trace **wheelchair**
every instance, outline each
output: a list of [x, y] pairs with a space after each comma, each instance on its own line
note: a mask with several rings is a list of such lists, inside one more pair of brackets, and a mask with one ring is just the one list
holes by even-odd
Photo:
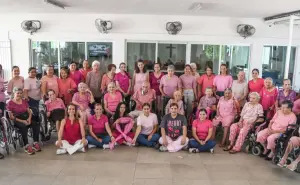
[[1, 118], [0, 121], [0, 147], [4, 150], [6, 151], [7, 155], [9, 155], [9, 144], [7, 134], [7, 125], [5, 120], [4, 119], [6, 118]]

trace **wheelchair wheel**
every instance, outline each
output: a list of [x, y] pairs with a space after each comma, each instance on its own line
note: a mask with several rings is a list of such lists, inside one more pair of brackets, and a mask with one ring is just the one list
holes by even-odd
[[290, 157], [288, 157], [286, 161], [286, 165], [290, 165], [294, 160]]
[[275, 164], [278, 164], [280, 160], [280, 156], [276, 155], [272, 158], [272, 162]]
[[50, 135], [48, 138], [48, 134], [49, 135], [52, 133], [48, 133], [48, 123], [47, 119], [46, 114], [44, 111], [40, 111], [39, 116], [40, 132], [42, 142], [43, 141], [47, 141], [50, 139]]
[[262, 152], [262, 151], [261, 147], [257, 146], [254, 146], [251, 151], [252, 154], [256, 156], [259, 156]]

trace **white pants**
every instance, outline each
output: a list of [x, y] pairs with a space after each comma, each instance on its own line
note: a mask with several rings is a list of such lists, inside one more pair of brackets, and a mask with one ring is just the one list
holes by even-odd
[[192, 105], [193, 107], [193, 102], [195, 98], [194, 95], [194, 91], [191, 89], [187, 89], [183, 91], [184, 100], [185, 106], [185, 110], [187, 114], [187, 116], [188, 118], [191, 114], [193, 110], [191, 109], [193, 109]]
[[[167, 148], [169, 152], [176, 152], [180, 150], [184, 147], [188, 145], [189, 140], [186, 136], [186, 141], [184, 145], [181, 145], [181, 141], [183, 136], [179, 136], [176, 140], [173, 141], [169, 136], [166, 136], [167, 141], [168, 143]], [[159, 142], [161, 144], [163, 144], [163, 139], [164, 138], [160, 137]]]
[[[65, 150], [71, 155], [77, 151], [83, 151], [84, 147], [84, 145], [80, 142], [83, 140], [78, 140], [73, 144], [75, 145], [71, 145], [68, 141], [64, 140], [62, 140], [62, 146], [57, 150], [63, 149]], [[57, 144], [57, 141], [56, 142]]]

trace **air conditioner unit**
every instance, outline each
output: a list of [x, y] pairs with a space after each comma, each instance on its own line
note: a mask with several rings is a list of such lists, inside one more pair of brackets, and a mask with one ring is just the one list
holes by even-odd
[[271, 27], [271, 26], [276, 25], [282, 24], [287, 25], [289, 25], [289, 21], [292, 15], [293, 17], [294, 15], [294, 25], [299, 26], [300, 26], [300, 10], [296, 11], [285, 13], [280, 14], [272, 16], [271, 16], [264, 18], [264, 22]]

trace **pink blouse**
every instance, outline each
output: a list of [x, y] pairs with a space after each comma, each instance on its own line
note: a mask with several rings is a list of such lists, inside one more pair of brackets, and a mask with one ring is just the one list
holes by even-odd
[[107, 91], [107, 87], [109, 83], [114, 81], [114, 78], [111, 79], [107, 74], [104, 74], [102, 78], [101, 87], [102, 92]]
[[68, 105], [72, 100], [72, 98], [73, 94], [68, 92], [69, 89], [72, 89], [74, 93], [75, 92], [77, 87], [75, 83], [71, 78], [66, 78], [68, 79], [63, 80], [65, 79], [58, 79], [59, 95], [59, 97], [63, 97], [65, 104]]
[[181, 89], [181, 85], [180, 81], [178, 77], [174, 75], [170, 78], [168, 75], [164, 75], [161, 80], [160, 83], [160, 87], [162, 87], [163, 91], [167, 96], [172, 97], [173, 97], [173, 93], [178, 89]]
[[106, 93], [104, 96], [104, 102], [105, 100], [107, 104], [107, 108], [110, 110], [108, 111], [115, 112], [117, 107], [117, 106], [122, 100], [122, 96], [120, 92], [118, 91], [116, 91], [114, 96], [113, 97], [110, 93]]
[[116, 74], [114, 78], [115, 81], [118, 82], [119, 85], [123, 92], [127, 93], [129, 88], [129, 82], [131, 78], [130, 76], [126, 71], [124, 75], [120, 72]]
[[84, 79], [81, 73], [82, 72], [80, 72], [77, 70], [73, 72], [70, 71], [69, 77], [74, 80], [74, 81], [76, 85], [77, 87], [79, 83], [83, 81], [84, 81]]
[[56, 109], [64, 109], [66, 108], [64, 102], [61, 100], [63, 99], [57, 98], [53, 101], [49, 100], [48, 99], [45, 103], [47, 110], [47, 112], [50, 112]]
[[294, 113], [292, 111], [290, 114], [286, 115], [280, 110], [279, 111], [278, 110], [272, 119], [271, 122], [273, 122], [271, 126], [272, 129], [276, 131], [285, 130], [289, 124], [296, 124], [297, 119]]
[[232, 98], [228, 100], [224, 100], [226, 99], [223, 97], [221, 97], [218, 104], [218, 107], [217, 107], [219, 111], [221, 117], [231, 116], [235, 116], [237, 110], [236, 109], [234, 100]]
[[184, 74], [180, 76], [181, 84], [183, 89], [192, 89], [196, 88], [196, 80], [195, 76], [190, 75], [186, 75]]
[[88, 109], [89, 107], [89, 105], [91, 97], [89, 93], [84, 93], [84, 94], [82, 97], [78, 91], [77, 93], [75, 93], [72, 99], [72, 101], [74, 101], [83, 106], [85, 108], [83, 109]]
[[233, 81], [232, 76], [228, 75], [225, 76], [221, 75], [217, 75], [216, 77], [215, 75], [213, 82], [213, 86], [215, 86], [217, 91], [223, 91], [221, 92], [225, 91], [226, 88], [231, 88], [232, 86]]
[[267, 110], [274, 105], [277, 99], [278, 92], [277, 88], [274, 88], [270, 93], [264, 86], [263, 89], [260, 91], [261, 103], [263, 107], [263, 110]]
[[7, 93], [12, 93], [14, 87], [21, 88], [23, 91], [24, 85], [24, 78], [20, 76], [18, 79], [15, 79], [13, 78], [9, 81], [7, 89]]
[[47, 76], [43, 76], [41, 79], [42, 83], [46, 83], [46, 92], [50, 89], [54, 90], [56, 94], [57, 96], [59, 92], [59, 91], [57, 79], [59, 79], [55, 76], [51, 77], [51, 78]]
[[133, 94], [134, 93], [138, 90], [142, 88], [142, 84], [146, 81], [147, 81], [147, 77], [148, 73], [135, 73], [135, 79], [134, 77], [135, 81], [134, 86], [134, 90]]
[[161, 79], [164, 75], [165, 74], [161, 72], [161, 74], [157, 79], [153, 72], [151, 73], [150, 73], [149, 77], [150, 85], [151, 89], [154, 89], [156, 93], [156, 95], [161, 95], [161, 93], [159, 89], [159, 87]]

